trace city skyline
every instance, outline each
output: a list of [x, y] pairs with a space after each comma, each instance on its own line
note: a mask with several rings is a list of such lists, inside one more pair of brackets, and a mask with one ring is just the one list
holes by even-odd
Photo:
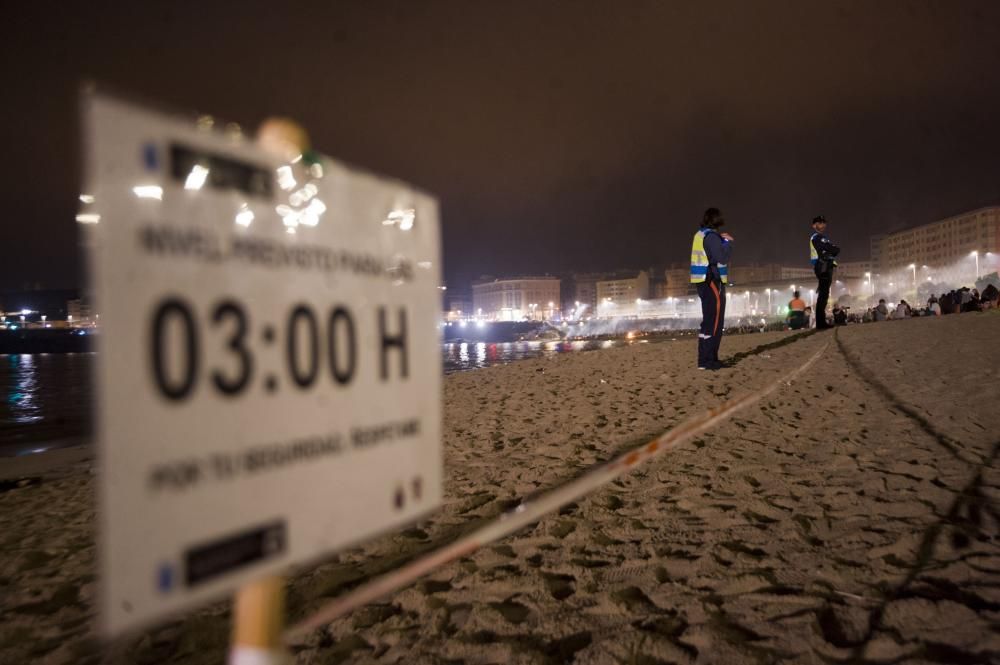
[[51, 288], [82, 285], [74, 215], [80, 190], [77, 90], [86, 79], [169, 108], [210, 113], [252, 131], [264, 117], [293, 116], [310, 131], [315, 148], [333, 157], [414, 183], [441, 198], [445, 282], [466, 285], [480, 275], [612, 270], [684, 261], [704, 207], [719, 206], [726, 214], [740, 263], [800, 263], [812, 216], [824, 213], [848, 260], [867, 260], [870, 235], [909, 228], [999, 202], [1000, 148], [1000, 6], [990, 2], [803, 5], [724, 3], [709, 8], [635, 2], [612, 10], [605, 3], [575, 3], [572, 10], [546, 3], [504, 7], [435, 2], [412, 6], [386, 4], [314, 9], [279, 17], [250, 2], [237, 18], [223, 7], [203, 7], [195, 17], [168, 3], [128, 7], [19, 8], [5, 12], [3, 72], [7, 93], [0, 115], [6, 151], [0, 186], [5, 212], [0, 290], [38, 283]]
[[[887, 234], [869, 236], [871, 259], [839, 261], [838, 276], [847, 279], [871, 278], [880, 271], [888, 274], [912, 271], [914, 281], [919, 266], [922, 281], [932, 277], [928, 270], [943, 276], [942, 283], [969, 279], [968, 271], [974, 266], [973, 279], [995, 272], [1000, 268], [1000, 206], [988, 206]], [[480, 286], [503, 281], [551, 279], [581, 283], [590, 281], [595, 299], [600, 281], [633, 280], [637, 273], [646, 275], [647, 285], [639, 289], [648, 298], [684, 295], [690, 288], [688, 263], [672, 262], [640, 267], [619, 267], [613, 270], [592, 272], [571, 269], [564, 271], [544, 271], [534, 275], [505, 272], [494, 275], [481, 275], [463, 284], [443, 285], [445, 310], [449, 310], [449, 301], [454, 298], [465, 299]], [[812, 281], [812, 267], [785, 262], [738, 262], [730, 262], [730, 282], [757, 285], [791, 279]], [[81, 289], [42, 289], [40, 283], [20, 289], [0, 289], [0, 314], [5, 306], [16, 313], [23, 309], [21, 305], [10, 305], [14, 301], [23, 300], [37, 307], [36, 298], [45, 293], [48, 300], [55, 298], [60, 304], [48, 303], [47, 309], [56, 311], [67, 298], [80, 298]], [[561, 298], [564, 305], [579, 296]]]

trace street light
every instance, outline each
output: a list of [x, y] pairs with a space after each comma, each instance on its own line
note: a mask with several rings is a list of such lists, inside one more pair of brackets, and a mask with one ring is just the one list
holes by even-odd
[[912, 262], [908, 267], [912, 270], [913, 280], [914, 289], [916, 290], [916, 265]]
[[979, 255], [978, 251], [974, 251], [969, 255], [974, 257], [975, 259], [976, 272], [975, 273], [974, 279], [978, 279], [979, 275]]

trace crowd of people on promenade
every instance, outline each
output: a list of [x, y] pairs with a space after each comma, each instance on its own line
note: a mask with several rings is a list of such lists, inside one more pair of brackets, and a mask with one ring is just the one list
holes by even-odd
[[[924, 306], [912, 305], [904, 299], [893, 305], [888, 304], [885, 299], [880, 299], [877, 305], [869, 307], [862, 313], [852, 313], [848, 307], [835, 304], [832, 310], [833, 325], [845, 325], [849, 323], [864, 323], [929, 316], [939, 316], [967, 312], [974, 312], [1000, 308], [1000, 289], [990, 283], [981, 294], [977, 288], [964, 287], [939, 295], [931, 295]], [[792, 300], [788, 303], [787, 328], [793, 330], [815, 327], [815, 320], [811, 308], [800, 298], [800, 293], [796, 291]]]
[[[902, 298], [894, 307], [889, 306], [884, 299], [880, 299], [877, 305], [869, 308], [859, 318], [859, 322], [871, 322], [927, 316], [938, 316], [968, 312], [977, 312], [1000, 307], [1000, 289], [990, 283], [981, 294], [977, 288], [963, 287], [938, 296], [931, 295], [924, 306], [912, 305]], [[836, 307], [834, 314], [836, 319]]]

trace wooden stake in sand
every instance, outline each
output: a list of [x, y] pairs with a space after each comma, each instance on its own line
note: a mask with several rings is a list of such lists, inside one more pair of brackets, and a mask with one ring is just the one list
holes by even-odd
[[246, 585], [237, 592], [234, 605], [234, 618], [231, 648], [228, 661], [229, 665], [283, 665], [287, 660], [281, 637], [284, 623], [285, 579], [274, 575]]
[[[232, 640], [228, 665], [280, 665], [287, 662], [281, 636], [284, 625], [285, 599], [285, 581], [283, 577], [271, 576], [248, 584], [240, 589], [235, 596]], [[282, 118], [267, 118], [257, 132], [257, 144], [266, 151], [282, 159], [291, 161], [308, 149], [308, 135], [302, 127], [293, 121]]]
[[623, 454], [608, 463], [596, 467], [574, 480], [520, 505], [470, 534], [381, 577], [375, 579], [327, 605], [289, 629], [285, 635], [286, 642], [294, 642], [313, 630], [328, 624], [332, 621], [411, 583], [441, 566], [470, 554], [485, 545], [500, 539], [538, 521], [547, 514], [584, 497], [624, 473], [707, 430], [742, 409], [757, 402], [783, 385], [788, 385], [817, 361], [828, 346], [828, 341], [804, 363], [756, 393], [747, 393], [691, 418], [639, 448]]

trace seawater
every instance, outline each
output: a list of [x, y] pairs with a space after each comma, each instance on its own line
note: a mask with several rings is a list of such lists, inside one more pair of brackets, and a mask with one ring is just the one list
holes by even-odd
[[40, 354], [16, 354], [0, 355], [0, 456], [35, 451], [48, 446], [56, 447], [83, 443], [91, 439], [93, 394], [91, 379], [97, 356], [93, 353], [46, 353]]

